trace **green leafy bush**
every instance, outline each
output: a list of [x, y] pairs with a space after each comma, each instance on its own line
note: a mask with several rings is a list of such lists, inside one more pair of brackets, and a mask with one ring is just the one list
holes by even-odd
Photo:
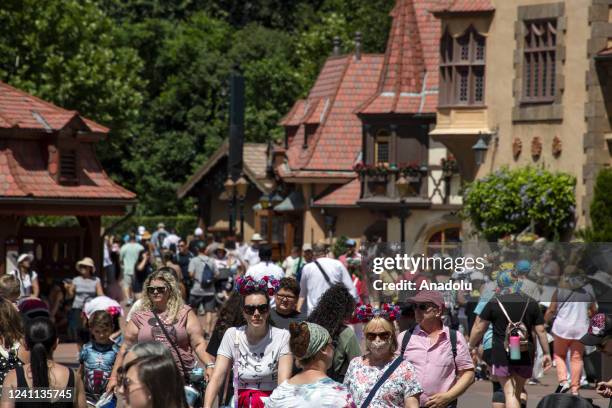
[[[132, 231], [136, 231], [139, 226], [144, 226], [149, 232], [153, 233], [156, 229], [158, 223], [164, 223], [167, 231], [171, 228], [175, 228], [178, 235], [184, 238], [193, 234], [197, 224], [197, 216], [179, 215], [181, 216], [135, 216], [128, 219], [112, 231], [111, 235], [122, 237], [124, 235]], [[108, 228], [122, 217], [103, 217], [102, 224], [104, 228]]]
[[601, 170], [598, 174], [594, 188], [594, 194], [590, 209], [590, 216], [592, 226], [580, 231], [579, 236], [588, 242], [612, 242], [612, 169], [608, 168]]
[[565, 173], [553, 173], [539, 168], [525, 167], [511, 170], [504, 168], [471, 183], [464, 190], [463, 215], [471, 220], [476, 230], [489, 240], [495, 240], [508, 234], [519, 233], [531, 224], [534, 228], [534, 232], [549, 239], [558, 239], [566, 232], [574, 228], [575, 198], [574, 186], [576, 182], [574, 177]]

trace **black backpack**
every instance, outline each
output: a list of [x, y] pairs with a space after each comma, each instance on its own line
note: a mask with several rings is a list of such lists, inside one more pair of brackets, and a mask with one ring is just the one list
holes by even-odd
[[200, 280], [200, 284], [203, 286], [209, 286], [214, 283], [215, 279], [214, 269], [211, 265], [210, 260], [205, 260], [201, 257], [198, 257], [201, 262], [203, 262], [204, 265]]

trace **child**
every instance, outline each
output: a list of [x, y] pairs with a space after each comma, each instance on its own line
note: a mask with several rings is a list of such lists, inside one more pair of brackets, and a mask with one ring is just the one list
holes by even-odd
[[117, 354], [120, 348], [117, 344], [112, 341], [110, 337], [113, 333], [113, 318], [110, 313], [104, 310], [100, 310], [93, 313], [89, 320], [89, 324], [92, 340], [84, 345], [80, 352], [79, 361], [80, 362], [79, 375], [83, 378], [88, 401], [98, 401], [106, 389]]

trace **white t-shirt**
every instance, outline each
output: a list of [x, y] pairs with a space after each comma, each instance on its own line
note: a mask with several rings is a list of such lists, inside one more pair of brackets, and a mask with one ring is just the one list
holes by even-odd
[[32, 295], [32, 281], [37, 279], [37, 273], [34, 271], [32, 271], [24, 277], [17, 270], [13, 270], [8, 273], [10, 275], [15, 276], [20, 284], [20, 297], [26, 297]]
[[[250, 267], [249, 267], [245, 276], [250, 276], [256, 280], [261, 280], [264, 276], [268, 276], [273, 277], [278, 280], [282, 279], [284, 276], [284, 270], [272, 262], [260, 262]], [[275, 307], [275, 301], [274, 297], [271, 297], [270, 302], [270, 307]]]
[[246, 249], [243, 256], [243, 260], [248, 263], [249, 266], [253, 266], [258, 263], [260, 262], [259, 253], [259, 249], [256, 249], [251, 246], [250, 246], [246, 248]]
[[237, 367], [238, 389], [251, 389], [269, 391], [277, 388], [278, 378], [278, 366], [280, 357], [291, 354], [289, 346], [290, 335], [288, 331], [271, 326], [266, 336], [255, 345], [249, 344], [246, 335], [246, 325], [238, 328], [228, 328], [224, 335], [217, 353], [233, 361], [235, 371]]
[[565, 339], [573, 339], [578, 340], [587, 333], [589, 326], [589, 320], [588, 311], [590, 306], [595, 300], [595, 296], [592, 286], [589, 284], [581, 288], [573, 290], [559, 288], [557, 291], [557, 314], [551, 332], [553, 334]]
[[[305, 313], [309, 314], [314, 310], [322, 294], [330, 288], [330, 284], [328, 284], [322, 273], [314, 261], [305, 265], [302, 270], [302, 274], [300, 284], [300, 297], [306, 298], [307, 309]], [[357, 291], [347, 270], [339, 260], [324, 257], [316, 259], [328, 276], [332, 285], [336, 283], [343, 283], [352, 295], [356, 302], [359, 301]]]

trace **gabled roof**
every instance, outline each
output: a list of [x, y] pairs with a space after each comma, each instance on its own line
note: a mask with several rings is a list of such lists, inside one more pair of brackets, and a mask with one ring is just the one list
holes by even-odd
[[[278, 167], [277, 171], [281, 177], [301, 177], [329, 179], [334, 178], [354, 178], [355, 174], [352, 170], [353, 165], [361, 151], [362, 139], [362, 123], [354, 112], [355, 108], [374, 92], [382, 65], [383, 55], [363, 54], [359, 60], [354, 55], [336, 56], [328, 58], [306, 100], [298, 100], [290, 111], [280, 123], [285, 126], [298, 126], [295, 134], [289, 138], [286, 151], [287, 165]], [[317, 125], [315, 131], [307, 137], [307, 148], [304, 148], [305, 124]]]
[[39, 130], [47, 132], [61, 130], [73, 121], [78, 121], [86, 131], [99, 133], [108, 133], [109, 129], [90, 120], [79, 115], [78, 111], [69, 111], [33, 96], [0, 81], [0, 128], [13, 128]]
[[494, 6], [491, 4], [490, 0], [446, 0], [441, 3], [438, 7], [430, 9], [434, 13], [459, 13], [482, 12], [491, 12], [495, 10]]
[[113, 182], [104, 171], [95, 154], [93, 145], [86, 144], [79, 147], [78, 156], [82, 171], [79, 172], [79, 185], [61, 185], [49, 173], [48, 164], [40, 153], [40, 143], [36, 140], [27, 140], [9, 139], [0, 145], [0, 202], [7, 198], [45, 198], [118, 200], [125, 201], [135, 200], [136, 195]]
[[432, 114], [436, 112], [438, 93], [438, 61], [440, 29], [440, 23], [428, 9], [439, 6], [439, 0], [397, 0], [395, 7], [390, 14], [393, 19], [384, 59], [384, 63], [376, 91], [362, 104], [358, 107], [357, 112], [361, 114], [386, 114], [390, 113], [409, 114]]
[[[260, 191], [269, 193], [273, 186], [273, 180], [269, 179], [266, 173], [267, 159], [267, 144], [263, 143], [243, 143], [243, 170], [246, 177], [257, 186]], [[227, 139], [208, 160], [178, 189], [177, 194], [179, 198], [185, 198], [198, 182], [204, 178], [217, 164], [220, 160], [229, 154], [229, 144]]]
[[331, 192], [314, 201], [312, 207], [357, 207], [356, 201], [360, 199], [361, 184], [359, 178], [356, 178], [337, 188]]

